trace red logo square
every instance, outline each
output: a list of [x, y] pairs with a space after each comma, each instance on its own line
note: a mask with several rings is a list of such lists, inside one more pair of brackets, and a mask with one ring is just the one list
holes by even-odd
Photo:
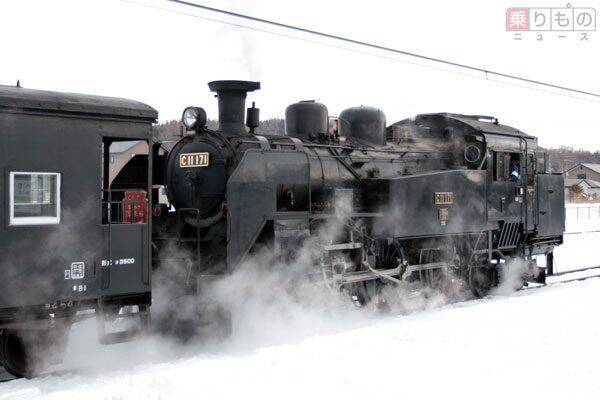
[[508, 8], [506, 14], [506, 31], [529, 31], [529, 8]]

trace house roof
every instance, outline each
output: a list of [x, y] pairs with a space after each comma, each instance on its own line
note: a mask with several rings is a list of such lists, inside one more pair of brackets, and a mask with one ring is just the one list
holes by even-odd
[[566, 170], [566, 172], [569, 172], [578, 168], [581, 166], [585, 168], [587, 168], [595, 172], [600, 173], [600, 164], [586, 163], [580, 163]]
[[592, 170], [595, 172], [600, 173], [600, 164], [583, 163], [582, 166], [583, 166]]
[[594, 181], [595, 180], [586, 179], [585, 181], [591, 186], [589, 187], [596, 188], [600, 188], [600, 182]]
[[113, 154], [123, 153], [140, 143], [140, 141], [116, 141], [118, 142], [113, 142], [110, 147], [110, 153]]
[[574, 179], [568, 178], [564, 180], [565, 184], [564, 182], [565, 187], [571, 187], [583, 183], [587, 184], [590, 188], [600, 188], [600, 182], [595, 181], [590, 179]]

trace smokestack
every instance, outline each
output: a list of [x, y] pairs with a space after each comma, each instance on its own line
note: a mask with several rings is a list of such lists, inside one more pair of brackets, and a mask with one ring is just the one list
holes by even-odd
[[213, 81], [208, 84], [210, 90], [217, 93], [219, 113], [219, 130], [227, 134], [247, 134], [245, 123], [245, 101], [247, 92], [249, 92], [260, 89], [260, 82], [229, 80], [224, 80], [220, 81]]

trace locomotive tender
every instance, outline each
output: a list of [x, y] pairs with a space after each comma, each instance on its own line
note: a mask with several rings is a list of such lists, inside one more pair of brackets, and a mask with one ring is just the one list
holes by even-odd
[[[522, 279], [543, 281], [546, 272], [551, 272], [553, 247], [562, 243], [564, 224], [564, 188], [562, 175], [549, 173], [548, 156], [537, 148], [537, 138], [498, 123], [494, 117], [450, 114], [425, 114], [387, 126], [384, 112], [372, 107], [352, 107], [331, 119], [325, 105], [309, 100], [290, 105], [285, 111], [285, 135], [258, 135], [259, 113], [254, 104], [246, 110], [247, 93], [260, 89], [260, 82], [211, 81], [208, 88], [217, 94], [219, 105], [218, 130], [208, 130], [206, 112], [200, 107], [187, 107], [181, 119], [188, 133], [173, 141], [156, 142], [150, 134], [157, 112], [146, 105], [128, 100], [0, 87], [0, 157], [4, 165], [0, 188], [5, 200], [0, 206], [4, 220], [1, 244], [3, 277], [0, 298], [0, 358], [7, 371], [26, 377], [53, 360], [40, 361], [36, 355], [44, 350], [59, 356], [63, 351], [68, 328], [86, 309], [96, 310], [100, 342], [109, 343], [128, 339], [136, 332], [106, 332], [105, 321], [129, 316], [139, 319], [141, 330], [148, 325], [152, 275], [161, 270], [180, 271], [182, 293], [197, 297], [211, 281], [245, 266], [243, 262], [264, 247], [277, 256], [292, 259], [300, 246], [318, 236], [318, 250], [310, 276], [347, 293], [358, 306], [377, 300], [382, 285], [418, 280], [437, 287], [449, 273], [463, 279], [479, 297], [499, 282], [499, 272], [515, 257], [528, 266]], [[116, 176], [111, 176], [111, 147], [128, 140], [146, 142], [147, 152], [133, 156]], [[537, 269], [531, 257], [546, 254], [549, 271]], [[334, 226], [334, 235], [322, 236], [323, 231]]]

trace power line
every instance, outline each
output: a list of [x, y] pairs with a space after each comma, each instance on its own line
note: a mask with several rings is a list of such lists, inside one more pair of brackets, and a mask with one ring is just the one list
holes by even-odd
[[[138, 2], [131, 0], [119, 0], [126, 3], [185, 16], [191, 17], [208, 21], [241, 28], [268, 34], [276, 36], [305, 42], [356, 53], [392, 61], [400, 62], [408, 64], [455, 74], [468, 77], [475, 79], [485, 79], [479, 76], [443, 68], [437, 66], [429, 65], [413, 62], [379, 54], [375, 54], [370, 52], [358, 50], [354, 48], [346, 47], [295, 36], [285, 34], [271, 31], [250, 26], [198, 15], [152, 5]], [[496, 81], [485, 78], [490, 81], [512, 85], [507, 82]], [[563, 96], [560, 93], [545, 91], [545, 92]], [[586, 100], [582, 98], [572, 97], [577, 99]]]
[[207, 6], [182, 0], [165, 0], [173, 3], [197, 8], [238, 18], [246, 19], [252, 21], [319, 36], [349, 43], [356, 45], [363, 46], [425, 60], [470, 70], [482, 73], [486, 75], [493, 75], [552, 88], [591, 96], [600, 98], [600, 94], [553, 84], [499, 72], [441, 59], [379, 45], [336, 35], [326, 33], [309, 29], [243, 14], [225, 10]]
[[[258, 32], [318, 45], [383, 59], [446, 72], [474, 79], [483, 80], [494, 83], [522, 88], [564, 97], [596, 103], [599, 102], [587, 98], [574, 96], [542, 89], [537, 89], [533, 87], [521, 85], [514, 83], [497, 80], [492, 78], [486, 74], [485, 77], [466, 73], [448, 69], [437, 66], [413, 62], [393, 57], [385, 56], [381, 54], [376, 54], [354, 48], [339, 46], [332, 44], [276, 32], [251, 26], [185, 12], [176, 10], [138, 2], [131, 0], [120, 0], [122, 2], [166, 12], [204, 20]], [[599, 96], [595, 94], [589, 94], [592, 96]]]
[[[442, 71], [468, 77], [475, 79], [483, 79], [490, 82], [522, 88], [580, 100], [598, 103], [598, 101], [559, 93], [546, 90], [529, 87], [512, 83], [495, 80], [488, 76], [489, 70], [484, 77], [464, 73], [430, 65], [423, 64], [386, 56], [380, 54], [376, 54], [347, 47], [340, 46], [299, 37], [275, 32], [250, 26], [198, 15], [174, 10], [128, 0], [122, 0], [120, 1], [145, 7], [200, 19], [255, 31], [272, 35], [306, 42], [361, 54], [404, 63]], [[594, 97], [599, 95], [591, 94]]]

